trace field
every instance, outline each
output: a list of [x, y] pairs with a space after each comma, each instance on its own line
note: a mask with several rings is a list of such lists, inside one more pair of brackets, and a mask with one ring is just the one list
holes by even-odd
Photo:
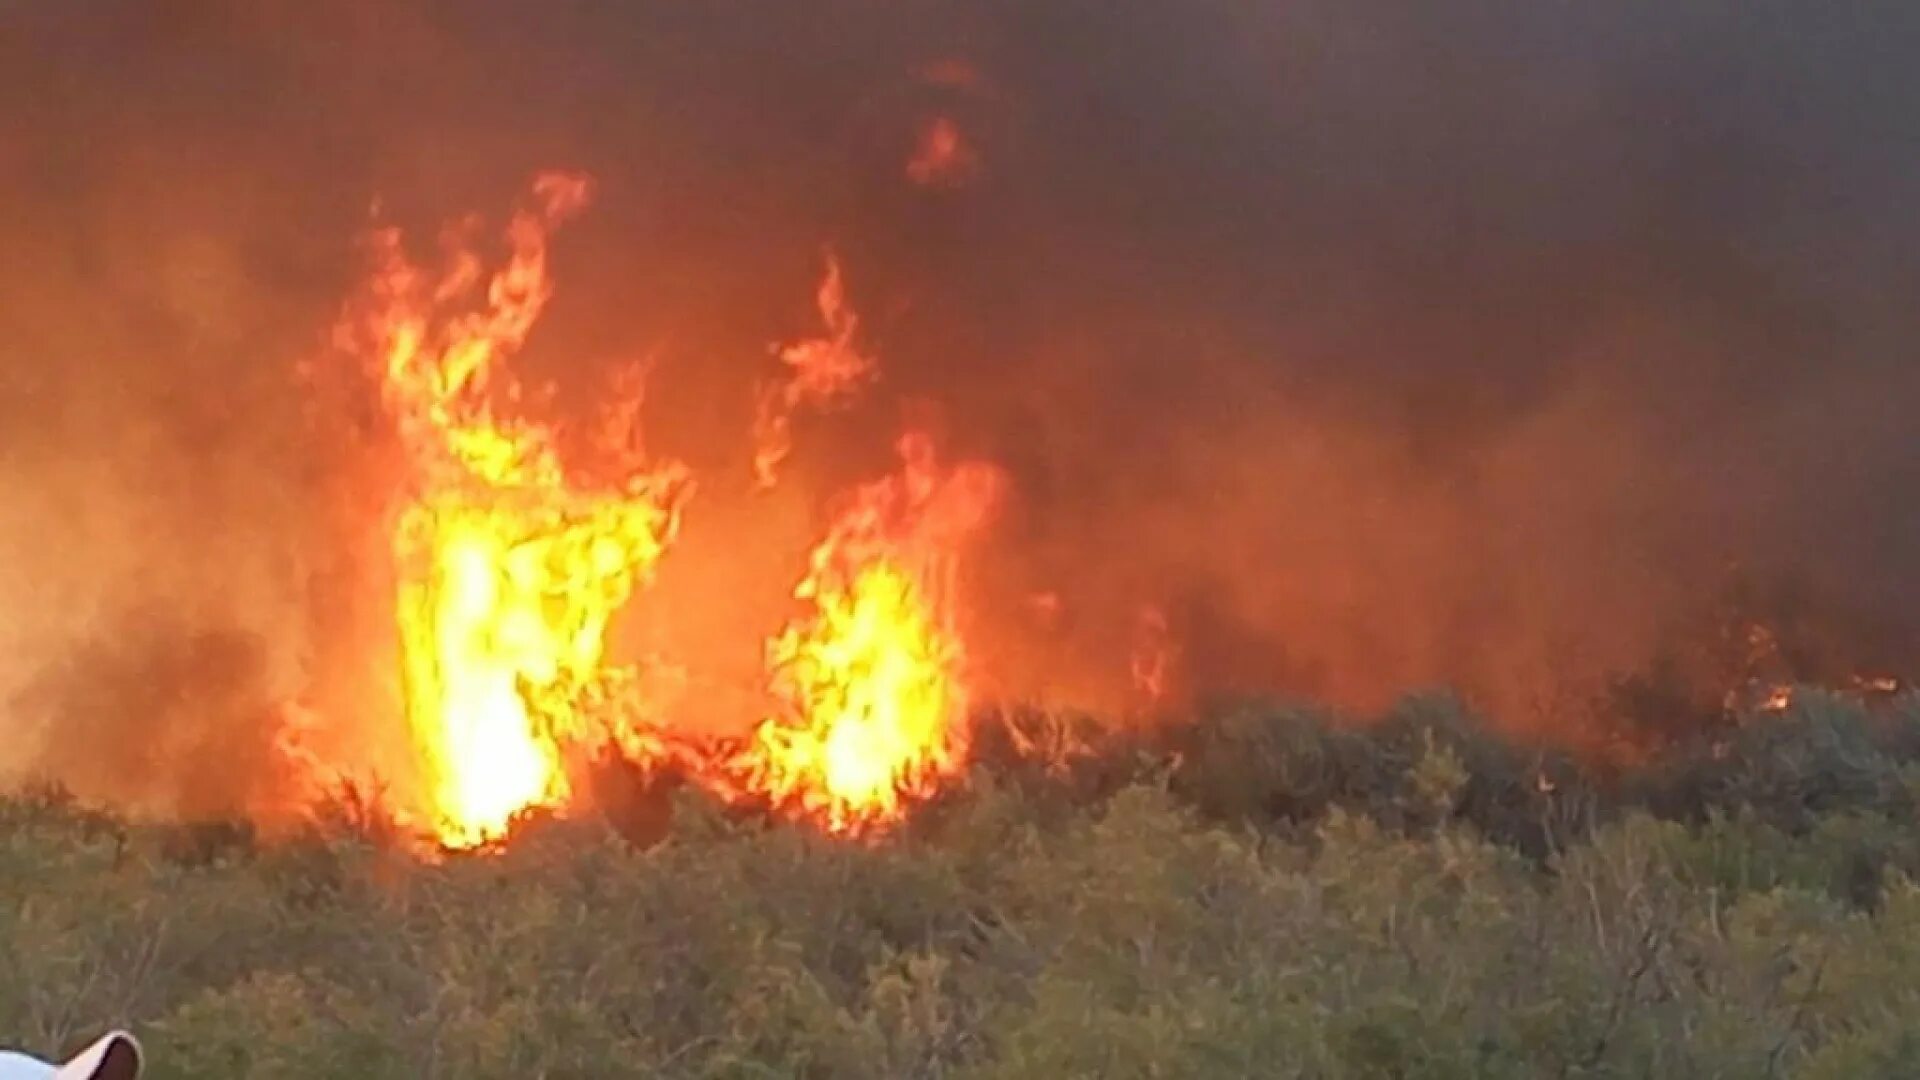
[[1087, 756], [1011, 754], [989, 728], [970, 781], [885, 840], [854, 844], [724, 811], [683, 790], [647, 845], [635, 820], [528, 820], [502, 850], [422, 861], [349, 804], [303, 839], [263, 842], [238, 825], [133, 824], [43, 793], [0, 804], [0, 1034], [49, 1054], [124, 1022], [144, 1037], [155, 1077], [854, 1077], [1269, 1076], [1336, 1077], [1920, 1076], [1920, 701], [1902, 697], [1871, 707], [1809, 691], [1787, 707], [1666, 748], [1649, 766], [1605, 773], [1487, 733], [1449, 699], [1417, 698], [1363, 727], [1276, 705], [1222, 709], [1174, 740], [1106, 744]]

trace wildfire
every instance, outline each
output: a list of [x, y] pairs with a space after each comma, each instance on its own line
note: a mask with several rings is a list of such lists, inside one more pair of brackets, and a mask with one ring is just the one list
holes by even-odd
[[522, 345], [552, 293], [546, 262], [548, 231], [585, 204], [588, 185], [578, 177], [550, 175], [536, 181], [533, 205], [514, 215], [506, 231], [508, 259], [489, 279], [463, 233], [449, 236], [449, 269], [433, 275], [409, 262], [393, 229], [375, 234], [376, 269], [367, 294], [342, 324], [341, 342], [370, 360], [404, 452], [410, 480], [392, 526], [405, 714], [420, 755], [432, 827], [449, 846], [471, 845], [501, 834], [516, 812], [566, 797], [565, 749], [591, 728], [587, 705], [629, 674], [602, 662], [607, 623], [648, 575], [674, 536], [686, 482], [677, 467], [628, 467], [611, 484], [572, 484], [549, 429], [497, 412], [495, 402], [521, 397], [504, 363]]
[[902, 472], [858, 491], [826, 539], [813, 553], [810, 570], [794, 593], [812, 611], [770, 642], [767, 657], [784, 713], [762, 724], [740, 765], [754, 790], [822, 818], [834, 831], [850, 831], [898, 818], [904, 798], [923, 794], [963, 765], [966, 746], [962, 643], [956, 625], [957, 556], [966, 538], [981, 526], [997, 497], [997, 473], [977, 464], [942, 472], [927, 437], [909, 434], [900, 443]]
[[[766, 645], [769, 710], [733, 752], [675, 737], [648, 716], [640, 672], [606, 655], [609, 625], [675, 541], [690, 479], [678, 465], [650, 463], [638, 449], [638, 385], [618, 382], [598, 433], [591, 474], [569, 466], [557, 429], [529, 420], [519, 406], [528, 398], [506, 366], [527, 339], [552, 294], [547, 237], [588, 200], [584, 178], [549, 174], [505, 228], [504, 255], [490, 275], [470, 222], [447, 233], [445, 267], [429, 271], [408, 258], [397, 230], [380, 230], [372, 237], [373, 273], [338, 325], [336, 342], [369, 376], [398, 443], [402, 478], [387, 524], [397, 580], [394, 608], [405, 715], [419, 765], [417, 817], [451, 848], [498, 839], [527, 808], [569, 804], [571, 767], [586, 752], [612, 747], [647, 766], [670, 754], [691, 779], [726, 797], [761, 799], [842, 832], [888, 822], [964, 763], [966, 696], [955, 592], [960, 551], [995, 502], [999, 475], [983, 465], [941, 467], [926, 436], [903, 437], [899, 473], [855, 491], [814, 552], [794, 595], [803, 611]], [[769, 486], [790, 449], [793, 410], [837, 404], [875, 376], [875, 361], [855, 346], [858, 318], [847, 301], [839, 263], [830, 253], [815, 298], [822, 334], [777, 350], [786, 375], [761, 389], [754, 427], [756, 480]]]

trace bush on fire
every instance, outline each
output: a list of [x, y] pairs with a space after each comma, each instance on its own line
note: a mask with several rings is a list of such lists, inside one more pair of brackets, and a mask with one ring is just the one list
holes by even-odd
[[796, 828], [745, 822], [684, 796], [666, 841], [641, 851], [600, 822], [530, 822], [504, 851], [421, 864], [362, 822], [269, 846], [234, 827], [133, 825], [43, 794], [0, 803], [0, 1037], [35, 1051], [60, 1052], [110, 1024], [130, 1023], [148, 1042], [153, 1077], [835, 1077], [1288, 1076], [1307, 1077], [1920, 1076], [1920, 709], [1910, 700], [1873, 710], [1813, 694], [1625, 776], [1590, 775], [1562, 756], [1490, 737], [1444, 699], [1413, 700], [1374, 726], [1348, 727], [1296, 709], [1244, 707], [1191, 730], [1175, 756], [1126, 747], [1050, 770], [991, 765], [888, 843], [848, 845]]

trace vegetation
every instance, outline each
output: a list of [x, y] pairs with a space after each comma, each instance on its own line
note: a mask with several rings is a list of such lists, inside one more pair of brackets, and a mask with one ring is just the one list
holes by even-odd
[[887, 840], [859, 845], [726, 812], [682, 791], [662, 840], [641, 848], [609, 820], [529, 821], [501, 851], [420, 861], [363, 821], [328, 826], [299, 841], [256, 842], [243, 827], [129, 824], [45, 795], [0, 804], [0, 1038], [46, 1053], [69, 1049], [107, 1025], [130, 1024], [148, 1042], [154, 1077], [1150, 1077], [1920, 1076], [1920, 702], [1904, 697], [1873, 707], [1806, 693], [1785, 713], [1757, 715], [1622, 775], [1600, 775], [1554, 753], [1491, 737], [1446, 699], [1414, 699], [1375, 724], [1355, 728], [1275, 706], [1231, 709], [1167, 742], [1107, 740], [1096, 754], [1015, 755], [1006, 748], [1036, 721], [989, 727], [973, 779]]

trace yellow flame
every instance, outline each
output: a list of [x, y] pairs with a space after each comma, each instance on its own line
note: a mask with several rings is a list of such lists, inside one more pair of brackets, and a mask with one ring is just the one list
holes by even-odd
[[953, 602], [959, 546], [984, 518], [996, 495], [997, 475], [979, 466], [960, 468], [944, 479], [936, 476], [928, 441], [911, 435], [901, 443], [907, 466], [900, 475], [861, 490], [813, 556], [812, 569], [794, 594], [813, 609], [770, 643], [767, 658], [786, 714], [761, 725], [745, 758], [749, 787], [821, 820], [832, 831], [850, 831], [898, 819], [905, 798], [922, 796], [964, 765], [966, 744], [963, 659]]
[[863, 568], [846, 587], [818, 597], [815, 617], [777, 637], [768, 651], [780, 688], [802, 714], [797, 727], [770, 722], [760, 729], [757, 750], [763, 763], [757, 786], [777, 801], [794, 800], [837, 830], [898, 815], [903, 792], [921, 790], [956, 767], [963, 753], [956, 641], [938, 622], [918, 583], [898, 566], [879, 564]]
[[479, 261], [461, 246], [446, 273], [434, 278], [410, 264], [391, 230], [375, 237], [379, 264], [362, 316], [344, 332], [376, 356], [383, 398], [406, 453], [411, 490], [395, 518], [393, 546], [399, 580], [396, 603], [406, 714], [420, 754], [433, 824], [443, 843], [462, 847], [498, 837], [525, 808], [558, 803], [568, 795], [564, 750], [587, 734], [594, 721], [586, 706], [626, 673], [602, 663], [607, 624], [661, 557], [676, 528], [684, 478], [676, 468], [632, 469], [617, 483], [595, 487], [571, 485], [548, 429], [496, 414], [494, 400], [519, 396], [502, 362], [523, 343], [552, 292], [545, 261], [547, 231], [586, 201], [584, 179], [547, 175], [535, 184], [536, 205], [514, 216], [506, 233], [511, 256], [480, 293]]

